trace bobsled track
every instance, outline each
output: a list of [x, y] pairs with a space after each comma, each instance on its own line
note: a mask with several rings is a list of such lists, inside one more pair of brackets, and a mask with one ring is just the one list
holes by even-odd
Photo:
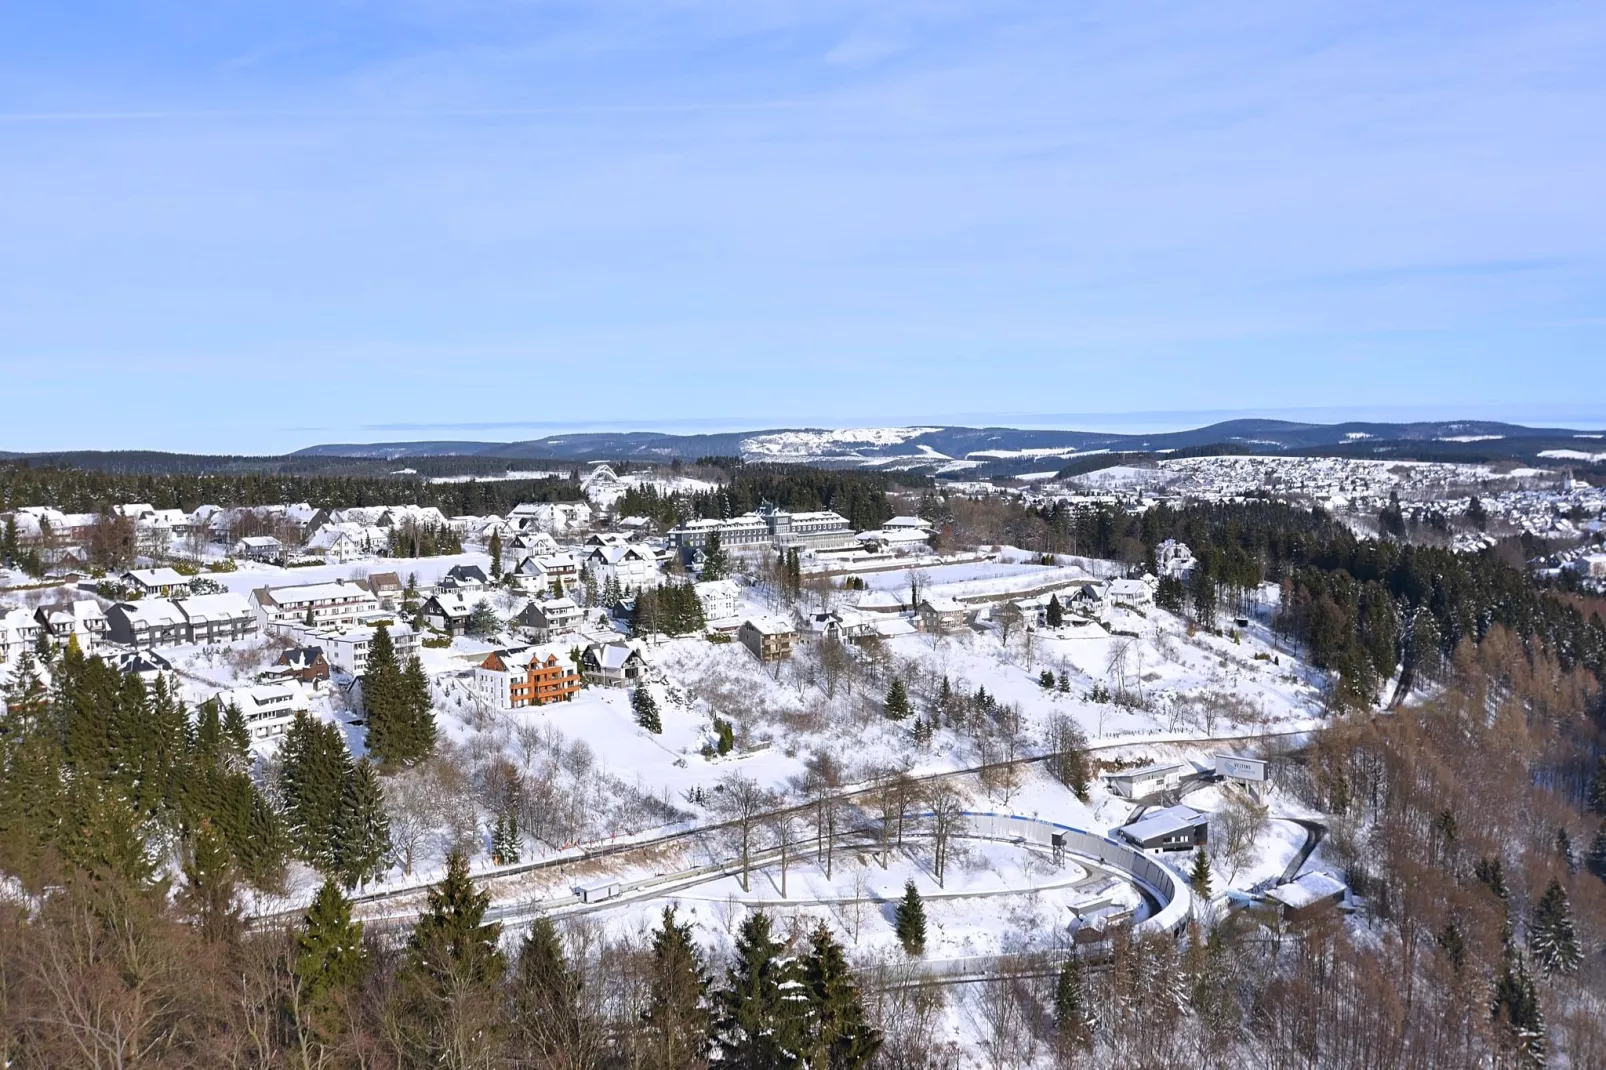
[[[1148, 913], [1132, 926], [1132, 934], [1179, 933], [1193, 913], [1194, 901], [1187, 879], [1165, 862], [1104, 836], [1038, 818], [987, 812], [965, 812], [952, 837], [1010, 843], [1059, 851], [1089, 872], [1056, 884], [1019, 888], [928, 893], [927, 898], [985, 898], [1088, 883], [1103, 873], [1134, 886], [1148, 906]], [[595, 899], [578, 891], [530, 900], [492, 903], [484, 919], [514, 928], [545, 914], [554, 916], [596, 912], [677, 895], [702, 884], [741, 873], [741, 860], [728, 860], [610, 884], [605, 898]], [[902, 970], [889, 972], [886, 983], [912, 978], [963, 981], [991, 975], [1003, 969], [1015, 973], [1037, 959], [1033, 956], [1005, 955], [910, 961]], [[361, 919], [373, 931], [401, 931], [416, 921], [416, 910], [368, 916]], [[780, 862], [779, 850], [771, 848], [751, 853], [749, 870], [760, 870]], [[843, 900], [813, 897], [751, 902], [752, 906], [829, 904]], [[874, 842], [861, 835], [840, 841], [837, 849], [862, 850]], [[793, 866], [806, 860], [810, 852], [793, 848], [790, 854]]]

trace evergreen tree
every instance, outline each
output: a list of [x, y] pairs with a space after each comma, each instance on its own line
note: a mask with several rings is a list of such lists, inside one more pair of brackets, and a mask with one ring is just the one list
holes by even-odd
[[514, 982], [514, 1027], [524, 1042], [525, 1054], [535, 1059], [538, 1066], [575, 1066], [584, 1041], [583, 1019], [579, 999], [582, 987], [581, 977], [567, 965], [558, 934], [550, 918], [543, 915], [536, 918], [521, 945]]
[[493, 579], [500, 580], [503, 574], [502, 561], [503, 546], [499, 531], [493, 529], [489, 542], [489, 554], [491, 561], [491, 575]]
[[337, 866], [346, 888], [352, 888], [385, 871], [391, 851], [389, 822], [383, 794], [374, 765], [365, 756], [352, 767], [344, 785], [336, 847]]
[[901, 678], [894, 676], [885, 701], [885, 716], [894, 720], [901, 720], [907, 717], [913, 712], [904, 683]]
[[402, 979], [413, 1005], [408, 1026], [412, 1043], [431, 1065], [456, 1065], [472, 1052], [483, 1053], [494, 1045], [498, 1015], [495, 999], [508, 965], [499, 947], [500, 925], [483, 922], [490, 895], [473, 887], [466, 857], [457, 850], [448, 855], [445, 876], [429, 892], [427, 905], [414, 926], [406, 948]]
[[1055, 685], [1055, 680], [1053, 672], [1049, 670], [1043, 670], [1039, 677], [1039, 686], [1045, 690], [1052, 690]]
[[1061, 627], [1064, 622], [1063, 608], [1057, 597], [1057, 594], [1051, 594], [1051, 598], [1045, 609], [1045, 620], [1048, 627], [1055, 628]]
[[756, 911], [743, 922], [736, 943], [733, 963], [727, 973], [726, 986], [716, 994], [717, 1017], [712, 1030], [720, 1066], [737, 1070], [778, 1070], [805, 1065], [803, 1054], [806, 1037], [807, 1003], [797, 983], [796, 964], [782, 956], [783, 946], [773, 938], [770, 918], [762, 911]]
[[1592, 842], [1587, 862], [1589, 870], [1602, 880], [1606, 882], [1606, 824], [1602, 824], [1597, 830]]
[[1556, 847], [1557, 855], [1567, 869], [1570, 876], [1576, 874], [1578, 869], [1578, 860], [1571, 839], [1570, 835], [1565, 827], [1558, 827], [1556, 835]]
[[726, 553], [723, 549], [719, 531], [715, 529], [710, 531], [704, 549], [704, 560], [699, 579], [706, 582], [723, 579], [729, 574], [729, 563]]
[[1192, 868], [1189, 875], [1189, 883], [1195, 895], [1201, 899], [1208, 901], [1211, 896], [1211, 871], [1208, 855], [1202, 847], [1195, 851]]
[[236, 703], [231, 702], [224, 708], [220, 731], [224, 755], [231, 768], [243, 770], [247, 765], [250, 754], [250, 731], [243, 714]]
[[1530, 946], [1541, 970], [1547, 975], [1556, 973], [1569, 974], [1575, 971], [1583, 959], [1583, 952], [1576, 934], [1569, 899], [1560, 882], [1553, 877], [1535, 908], [1529, 931]]
[[810, 1064], [822, 1070], [860, 1070], [874, 1059], [882, 1044], [880, 1033], [868, 1024], [858, 987], [848, 967], [843, 949], [823, 921], [811, 934], [811, 950], [803, 965], [804, 980], [812, 1012], [812, 1046], [815, 1056]]
[[326, 879], [304, 915], [302, 930], [296, 936], [293, 969], [302, 1005], [308, 1009], [309, 1024], [318, 1032], [330, 1032], [335, 1009], [341, 996], [354, 992], [360, 987], [368, 967], [367, 953], [363, 943], [363, 925], [351, 917], [351, 905], [333, 879]]
[[924, 953], [926, 938], [926, 920], [922, 899], [912, 879], [906, 882], [905, 894], [895, 909], [895, 931], [900, 943], [909, 956], [918, 956]]
[[434, 751], [437, 729], [433, 708], [433, 699], [428, 677], [417, 655], [410, 658], [402, 679], [402, 691], [407, 727], [405, 755], [397, 760], [409, 764], [426, 758]]
[[657, 705], [646, 685], [635, 688], [631, 701], [637, 723], [652, 734], [662, 734], [662, 725]]
[[492, 846], [492, 854], [493, 862], [498, 865], [511, 865], [519, 862], [521, 858], [521, 839], [518, 827], [516, 810], [508, 809], [498, 814], [493, 827]]
[[1084, 980], [1080, 958], [1073, 952], [1061, 968], [1057, 977], [1054, 1002], [1055, 1022], [1059, 1043], [1066, 1050], [1087, 1051], [1092, 1045], [1094, 1022]]
[[705, 997], [709, 982], [700, 951], [692, 937], [689, 924], [676, 923], [673, 905], [664, 908], [661, 927], [654, 934], [648, 977], [649, 1003], [644, 1015], [650, 1064], [656, 1070], [686, 1070], [703, 1065], [703, 1057], [708, 1049], [710, 1016]]
[[482, 598], [476, 603], [471, 612], [466, 627], [467, 635], [483, 638], [493, 635], [503, 628], [503, 623], [487, 600]]
[[381, 623], [375, 627], [364, 672], [361, 679], [363, 708], [368, 751], [382, 763], [389, 764], [399, 760], [399, 754], [405, 753], [406, 719], [401, 684], [401, 671], [387, 625]]
[[226, 845], [208, 825], [203, 825], [190, 840], [183, 867], [186, 881], [185, 899], [204, 939], [209, 943], [233, 943], [238, 937], [241, 926], [241, 913], [235, 901], [237, 888], [233, 863]]
[[1601, 756], [1597, 761], [1591, 780], [1587, 796], [1587, 802], [1590, 809], [1597, 814], [1606, 815], [1606, 756]]
[[1506, 1030], [1513, 1045], [1526, 1056], [1531, 1066], [1543, 1065], [1544, 1058], [1544, 1025], [1535, 984], [1519, 956], [1508, 956], [1505, 970], [1496, 985], [1492, 1011], [1493, 1019]]
[[286, 732], [280, 751], [280, 787], [290, 840], [299, 857], [328, 874], [339, 874], [342, 816], [347, 782], [352, 775], [352, 761], [337, 727], [314, 719], [304, 711], [298, 712]]
[[30, 652], [24, 649], [0, 695], [5, 705], [0, 714], [0, 868], [12, 873], [28, 874], [44, 849], [60, 832], [60, 806], [63, 794], [61, 737], [51, 710], [50, 695], [40, 677]]

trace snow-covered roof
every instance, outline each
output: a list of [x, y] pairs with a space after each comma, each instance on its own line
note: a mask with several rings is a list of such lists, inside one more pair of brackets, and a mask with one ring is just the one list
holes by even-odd
[[308, 708], [309, 704], [305, 691], [300, 683], [295, 681], [286, 681], [244, 686], [221, 691], [216, 696], [220, 705], [226, 707], [232, 704], [249, 720], [273, 716], [289, 716], [297, 710]]
[[335, 601], [370, 600], [373, 596], [360, 586], [339, 581], [293, 586], [259, 588], [256, 594], [267, 597], [258, 599], [282, 606], [322, 601]]
[[120, 603], [114, 608], [122, 613], [132, 625], [143, 625], [160, 627], [169, 626], [182, 626], [185, 622], [185, 618], [173, 602], [163, 599], [149, 599], [131, 603]]
[[747, 618], [743, 625], [752, 627], [762, 635], [784, 635], [793, 633], [795, 629], [790, 622], [774, 616], [759, 616]]
[[894, 516], [882, 526], [887, 529], [930, 529], [932, 526], [931, 522], [917, 516]]
[[168, 566], [148, 569], [130, 570], [123, 574], [123, 579], [131, 579], [143, 586], [149, 588], [188, 584], [188, 578]]
[[1146, 842], [1154, 839], [1172, 836], [1189, 830], [1207, 820], [1204, 814], [1185, 805], [1178, 805], [1147, 813], [1138, 821], [1122, 827], [1119, 831], [1133, 841]]
[[191, 623], [203, 623], [211, 621], [229, 620], [252, 616], [252, 610], [244, 597], [230, 592], [189, 597], [176, 600], [175, 604]]
[[1344, 882], [1329, 874], [1317, 871], [1312, 871], [1301, 876], [1294, 881], [1277, 886], [1266, 893], [1267, 897], [1293, 909], [1308, 907], [1322, 900], [1343, 896], [1346, 889]]
[[484, 600], [483, 595], [476, 591], [474, 601], [470, 602], [465, 592], [456, 590], [439, 591], [429, 600], [437, 605], [447, 617], [467, 616], [471, 614], [474, 606]]
[[638, 653], [635, 647], [626, 642], [613, 642], [604, 644], [595, 644], [589, 651], [601, 670], [614, 671], [622, 669], [631, 656]]
[[1111, 779], [1126, 778], [1143, 778], [1163, 775], [1182, 770], [1187, 766], [1183, 762], [1159, 762], [1138, 768], [1111, 772], [1106, 776]]
[[934, 612], [941, 613], [964, 613], [968, 607], [952, 598], [940, 596], [923, 599], [922, 608], [928, 608]]

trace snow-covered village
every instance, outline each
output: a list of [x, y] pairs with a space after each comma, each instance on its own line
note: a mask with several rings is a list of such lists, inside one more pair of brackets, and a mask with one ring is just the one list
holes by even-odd
[[[1601, 499], [1569, 469], [1524, 471], [1517, 490], [1478, 465], [1379, 468], [1372, 462], [1220, 456], [1049, 479], [949, 480], [728, 459], [669, 465], [594, 462], [481, 480], [402, 473], [383, 482], [451, 495], [539, 493], [497, 513], [464, 516], [412, 501], [357, 505], [142, 502], [11, 502], [5, 514], [0, 626], [8, 718], [62, 718], [72, 762], [96, 747], [116, 768], [145, 769], [150, 754], [209, 754], [220, 797], [204, 840], [225, 862], [204, 871], [191, 800], [150, 798], [145, 774], [117, 773], [142, 816], [141, 872], [213, 900], [216, 923], [247, 933], [293, 930], [333, 909], [371, 942], [399, 941], [448, 894], [471, 894], [509, 956], [530, 931], [573, 950], [577, 972], [678, 933], [708, 967], [753, 954], [759, 924], [777, 954], [832, 954], [858, 981], [878, 1043], [955, 1065], [1047, 1065], [1068, 1050], [1031, 1007], [1075, 999], [1088, 1029], [1117, 994], [1096, 978], [1130, 955], [1154, 987], [1186, 983], [1199, 934], [1230, 930], [1251, 941], [1338, 928], [1383, 939], [1375, 887], [1358, 877], [1376, 823], [1337, 805], [1328, 739], [1367, 711], [1399, 719], [1453, 700], [1468, 604], [1442, 605], [1369, 578], [1359, 591], [1331, 587], [1310, 561], [1258, 540], [1299, 531], [1365, 555], [1433, 552], [1477, 570], [1510, 559], [1533, 582], [1586, 599], [1599, 585]], [[1577, 858], [1606, 873], [1606, 835], [1559, 823]], [[1140, 1051], [1151, 1041], [1110, 1030], [1078, 1051]], [[1606, 766], [1578, 771], [1580, 791], [1606, 806]], [[1601, 657], [1599, 613], [1567, 640]], [[13, 764], [7, 787], [26, 792], [32, 773]], [[1354, 621], [1328, 635], [1321, 608]], [[19, 487], [45, 484], [32, 470], [13, 470]]]
[[0, 1070], [1606, 1070], [1606, 4], [747, 2], [740, 0], [275, 0], [271, 3], [121, 2], [0, 7]]

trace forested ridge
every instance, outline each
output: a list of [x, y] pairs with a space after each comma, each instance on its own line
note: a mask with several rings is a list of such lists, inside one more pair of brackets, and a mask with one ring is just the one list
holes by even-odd
[[569, 479], [509, 480], [472, 480], [450, 483], [432, 483], [418, 477], [196, 472], [131, 473], [0, 463], [0, 512], [24, 506], [49, 505], [67, 512], [91, 512], [118, 503], [143, 502], [159, 509], [177, 508], [189, 512], [204, 504], [223, 506], [247, 506], [301, 503], [331, 509], [363, 506], [410, 504], [438, 507], [446, 516], [503, 514], [521, 502], [578, 501], [584, 496], [578, 483]]
[[1277, 625], [1307, 649], [1314, 665], [1339, 673], [1341, 699], [1358, 707], [1373, 702], [1382, 683], [1399, 672], [1436, 671], [1466, 637], [1478, 643], [1497, 625], [1553, 656], [1565, 671], [1579, 666], [1606, 682], [1606, 626], [1597, 612], [1586, 617], [1574, 602], [1535, 584], [1528, 575], [1489, 552], [1469, 554], [1398, 540], [1361, 537], [1320, 510], [1268, 502], [1157, 505], [1138, 515], [1107, 506], [1075, 508], [1058, 505], [1038, 511], [1051, 545], [1091, 555], [1152, 563], [1157, 547], [1168, 538], [1187, 544], [1198, 561], [1188, 581], [1162, 584], [1160, 602], [1213, 620], [1218, 610], [1244, 604], [1257, 586], [1268, 581], [1282, 587]]

